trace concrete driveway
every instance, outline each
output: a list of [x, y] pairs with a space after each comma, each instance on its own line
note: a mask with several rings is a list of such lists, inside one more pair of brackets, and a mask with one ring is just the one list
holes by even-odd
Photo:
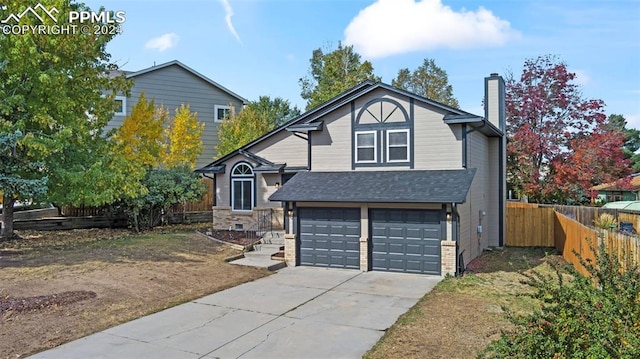
[[386, 329], [440, 281], [441, 277], [420, 275], [305, 267], [284, 268], [276, 274], [189, 302], [86, 337], [38, 354], [31, 358], [359, 358], [378, 341]]

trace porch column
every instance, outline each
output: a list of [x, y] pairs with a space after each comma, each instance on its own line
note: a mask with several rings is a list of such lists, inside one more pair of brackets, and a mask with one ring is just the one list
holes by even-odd
[[368, 271], [369, 267], [368, 255], [369, 251], [369, 226], [368, 209], [368, 205], [361, 205], [361, 226], [360, 249], [360, 271]]
[[446, 214], [446, 240], [441, 241], [441, 275], [455, 275], [456, 271], [456, 243], [453, 239], [453, 221], [452, 219], [453, 215], [452, 210], [453, 208], [449, 205], [447, 205]]
[[285, 261], [288, 266], [296, 266], [296, 236], [293, 232], [294, 228], [294, 221], [293, 210], [289, 209], [287, 213], [288, 217], [288, 232], [284, 235], [285, 255]]

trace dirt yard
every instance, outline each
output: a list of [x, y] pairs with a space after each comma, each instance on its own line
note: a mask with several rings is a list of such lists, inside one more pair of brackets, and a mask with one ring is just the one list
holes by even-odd
[[525, 279], [518, 272], [534, 269], [546, 273], [551, 270], [549, 263], [563, 263], [562, 257], [555, 255], [555, 249], [525, 248], [508, 248], [484, 254], [469, 265], [467, 274], [459, 278], [450, 277], [438, 284], [435, 289], [424, 297], [408, 312], [399, 318], [380, 341], [364, 357], [368, 359], [390, 358], [474, 358], [491, 341], [499, 337], [502, 330], [510, 328], [510, 323], [504, 318], [503, 305], [516, 313], [525, 314], [538, 304], [528, 297], [518, 295], [531, 289], [519, 281]]
[[17, 232], [23, 239], [16, 241], [0, 242], [0, 344], [0, 358], [20, 358], [61, 344], [165, 308], [268, 275], [268, 271], [254, 268], [235, 266], [224, 262], [224, 258], [240, 253], [226, 246], [217, 244], [188, 227], [173, 228], [135, 236], [123, 230], [85, 230], [50, 232]]

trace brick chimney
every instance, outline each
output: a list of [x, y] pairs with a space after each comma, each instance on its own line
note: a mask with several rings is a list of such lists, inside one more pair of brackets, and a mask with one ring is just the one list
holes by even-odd
[[503, 78], [496, 73], [492, 73], [490, 76], [485, 78], [485, 118], [496, 127], [504, 132], [506, 128], [505, 111], [505, 86]]

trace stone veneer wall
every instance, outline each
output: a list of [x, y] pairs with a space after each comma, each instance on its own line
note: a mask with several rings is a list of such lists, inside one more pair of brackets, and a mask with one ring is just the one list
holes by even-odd
[[456, 269], [456, 242], [454, 241], [445, 240], [441, 242], [441, 275], [447, 275], [445, 274], [455, 275]]
[[213, 228], [218, 229], [236, 229], [236, 224], [242, 224], [244, 229], [250, 229], [257, 223], [259, 210], [272, 210], [272, 225], [274, 230], [284, 230], [284, 212], [283, 208], [256, 208], [251, 212], [242, 212], [232, 211], [230, 207], [225, 207], [217, 206], [213, 208]]

